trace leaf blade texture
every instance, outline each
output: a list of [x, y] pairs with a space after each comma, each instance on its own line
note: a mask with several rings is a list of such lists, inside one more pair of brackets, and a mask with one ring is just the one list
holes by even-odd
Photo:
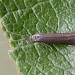
[[27, 36], [32, 35], [38, 33], [47, 33], [70, 32], [74, 32], [75, 30], [75, 4], [75, 0], [0, 0], [0, 21], [3, 29], [8, 36], [11, 40], [11, 44], [13, 48], [11, 48], [10, 55], [15, 61], [18, 67], [18, 68], [22, 75], [75, 75], [75, 46], [73, 45], [64, 45], [56, 44], [50, 45], [39, 43], [34, 43], [30, 41], [28, 41], [24, 39], [26, 35]]

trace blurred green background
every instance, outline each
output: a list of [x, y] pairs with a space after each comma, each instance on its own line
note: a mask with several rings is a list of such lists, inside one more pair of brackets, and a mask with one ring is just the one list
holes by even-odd
[[19, 75], [17, 72], [16, 66], [14, 61], [13, 63], [12, 61], [9, 57], [8, 53], [8, 49], [9, 51], [10, 49], [8, 45], [8, 40], [1, 29], [0, 30], [0, 75]]

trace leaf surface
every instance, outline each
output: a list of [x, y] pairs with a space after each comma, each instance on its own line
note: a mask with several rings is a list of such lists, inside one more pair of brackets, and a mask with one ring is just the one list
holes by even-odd
[[11, 40], [11, 46], [14, 48], [11, 48], [10, 55], [16, 62], [18, 68], [22, 75], [75, 75], [75, 46], [73, 45], [66, 45], [56, 44], [50, 45], [39, 43], [34, 43], [30, 41], [28, 41], [24, 39], [26, 35], [27, 36], [32, 35], [38, 33], [50, 33], [67, 32], [74, 32], [75, 30], [75, 0], [0, 0], [0, 22], [2, 26], [3, 29], [8, 36]]

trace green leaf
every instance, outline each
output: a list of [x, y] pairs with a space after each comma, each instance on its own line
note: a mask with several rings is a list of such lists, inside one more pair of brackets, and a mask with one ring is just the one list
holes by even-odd
[[25, 40], [24, 37], [27, 36], [38, 33], [47, 33], [64, 32], [74, 32], [75, 30], [75, 0], [0, 0], [0, 17], [1, 17], [0, 21], [2, 25], [3, 29], [8, 36], [11, 41], [11, 46], [14, 48], [11, 48], [10, 55], [15, 61], [18, 68], [22, 75], [75, 75], [75, 46], [73, 45], [66, 45], [56, 44], [50, 45], [39, 43], [34, 43], [30, 41]]

